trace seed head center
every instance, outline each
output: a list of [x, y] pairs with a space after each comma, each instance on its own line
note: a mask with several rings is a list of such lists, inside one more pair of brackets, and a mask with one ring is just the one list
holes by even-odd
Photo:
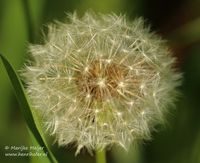
[[75, 75], [77, 75], [77, 79], [76, 83], [79, 89], [83, 95], [85, 94], [90, 95], [92, 100], [102, 101], [106, 99], [112, 98], [117, 96], [117, 93], [118, 95], [116, 88], [120, 85], [118, 84], [123, 85], [123, 82], [120, 82], [126, 77], [126, 73], [127, 73], [124, 69], [122, 65], [118, 65], [117, 63], [110, 63], [97, 60], [98, 61], [93, 61], [87, 65], [87, 71], [79, 72]]

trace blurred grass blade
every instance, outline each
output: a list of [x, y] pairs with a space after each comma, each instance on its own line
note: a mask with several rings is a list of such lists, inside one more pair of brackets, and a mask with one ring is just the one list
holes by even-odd
[[11, 82], [15, 92], [17, 99], [19, 103], [20, 108], [23, 115], [29, 128], [35, 137], [41, 147], [43, 147], [45, 154], [46, 152], [48, 157], [50, 161], [50, 162], [55, 163], [57, 162], [55, 158], [49, 149], [47, 145], [43, 139], [37, 127], [32, 114], [31, 109], [30, 107], [24, 91], [24, 88], [18, 76], [13, 68], [6, 58], [1, 54], [0, 53], [0, 57], [6, 70]]
[[33, 38], [34, 34], [33, 31], [35, 31], [34, 28], [34, 23], [33, 25], [32, 21], [33, 23], [30, 11], [29, 2], [30, 1], [24, 0], [23, 0], [23, 4], [25, 15], [26, 20], [27, 24], [28, 32], [29, 40], [32, 44], [34, 41], [34, 36]]
[[175, 30], [171, 33], [168, 36], [169, 39], [175, 41], [180, 44], [181, 42], [182, 46], [185, 45], [192, 44], [196, 42], [199, 42], [200, 38], [200, 18], [198, 18], [194, 20], [189, 22], [184, 25], [183, 25], [179, 28]]

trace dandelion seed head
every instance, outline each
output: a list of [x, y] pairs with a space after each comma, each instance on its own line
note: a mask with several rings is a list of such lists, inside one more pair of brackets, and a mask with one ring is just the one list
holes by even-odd
[[102, 149], [115, 144], [119, 145], [127, 150], [131, 144], [137, 140], [150, 139], [150, 132], [163, 118], [169, 105], [171, 105], [176, 97], [177, 92], [175, 88], [180, 85], [180, 74], [176, 72], [173, 68], [175, 60], [163, 41], [157, 35], [153, 34], [145, 27], [143, 19], [136, 19], [130, 23], [124, 16], [118, 16], [114, 14], [98, 15], [88, 12], [81, 19], [75, 14], [69, 15], [69, 21], [64, 23], [58, 23], [53, 25], [49, 25], [49, 31], [44, 43], [40, 45], [30, 45], [30, 52], [34, 60], [31, 64], [27, 66], [22, 75], [28, 86], [27, 91], [30, 97], [33, 108], [38, 109], [44, 119], [48, 131], [50, 135], [54, 135], [59, 145], [66, 146], [71, 143], [77, 144], [77, 153], [84, 147], [91, 151], [97, 149]]

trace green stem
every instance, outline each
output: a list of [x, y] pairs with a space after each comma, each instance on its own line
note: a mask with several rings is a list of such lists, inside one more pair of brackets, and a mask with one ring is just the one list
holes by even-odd
[[106, 154], [105, 150], [97, 150], [96, 153], [96, 163], [106, 163]]

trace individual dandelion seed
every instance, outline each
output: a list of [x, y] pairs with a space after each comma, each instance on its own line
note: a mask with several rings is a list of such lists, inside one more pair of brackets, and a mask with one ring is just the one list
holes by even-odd
[[173, 104], [177, 92], [175, 88], [180, 84], [180, 74], [174, 71], [173, 67], [175, 60], [161, 38], [150, 32], [149, 28], [145, 27], [143, 19], [137, 19], [131, 22], [127, 21], [125, 16], [118, 16], [114, 14], [102, 15], [98, 15], [88, 12], [81, 19], [75, 14], [69, 15], [69, 21], [62, 23], [58, 22], [53, 25], [49, 25], [49, 31], [43, 45], [30, 45], [30, 52], [34, 60], [25, 69], [22, 75], [27, 85], [27, 91], [31, 99], [33, 108], [38, 109], [44, 119], [45, 126], [50, 135], [54, 135], [59, 145], [64, 146], [70, 143], [76, 143], [77, 147], [77, 154], [84, 147], [90, 151], [98, 149], [103, 149], [114, 144], [120, 145], [127, 150], [132, 143], [138, 140], [150, 138], [150, 132], [156, 125], [162, 121], [168, 106]]

